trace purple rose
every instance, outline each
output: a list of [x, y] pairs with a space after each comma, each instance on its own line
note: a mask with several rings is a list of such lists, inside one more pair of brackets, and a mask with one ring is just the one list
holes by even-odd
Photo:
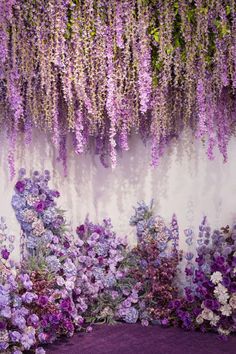
[[49, 316], [49, 320], [51, 324], [52, 323], [54, 325], [60, 324], [59, 323], [60, 321], [62, 316], [61, 315], [60, 313], [56, 314], [53, 314]]
[[229, 277], [223, 277], [223, 284], [227, 289], [230, 285], [231, 281]]
[[161, 320], [161, 324], [164, 326], [168, 326], [169, 325], [169, 321], [168, 318], [165, 318]]
[[38, 300], [38, 304], [42, 306], [43, 307], [47, 305], [48, 303], [48, 297], [43, 295], [39, 296]]
[[173, 309], [176, 309], [180, 307], [181, 305], [181, 301], [177, 299], [172, 301], [171, 300], [169, 307]]
[[185, 271], [186, 276], [192, 276], [193, 274], [193, 269], [188, 267], [187, 268], [186, 266]]
[[225, 260], [226, 259], [222, 256], [217, 256], [219, 257], [216, 257], [215, 261], [218, 266], [222, 266], [224, 264]]
[[25, 189], [25, 183], [22, 181], [18, 181], [15, 186], [15, 188], [19, 193], [23, 193]]
[[45, 209], [46, 206], [44, 201], [40, 201], [38, 202], [34, 205], [34, 209], [39, 213], [42, 213]]
[[83, 224], [79, 226], [76, 228], [76, 233], [79, 235], [83, 234], [85, 231], [85, 227]]
[[57, 191], [51, 191], [51, 193], [52, 197], [56, 197], [56, 198], [60, 197], [60, 193]]
[[65, 299], [63, 299], [60, 304], [62, 310], [69, 312], [72, 311], [71, 302], [69, 298]]
[[0, 331], [2, 331], [6, 329], [7, 323], [4, 321], [0, 321]]
[[69, 331], [67, 332], [73, 332], [74, 330], [74, 326], [72, 322], [68, 320], [65, 320], [64, 323], [65, 328]]
[[3, 249], [1, 252], [1, 255], [3, 259], [8, 260], [10, 253], [7, 249]]
[[234, 293], [236, 292], [236, 282], [232, 282], [230, 286], [230, 290], [233, 294]]
[[216, 310], [217, 305], [215, 301], [211, 299], [208, 299], [203, 302], [205, 307], [211, 310]]
[[195, 277], [196, 281], [204, 281], [205, 279], [205, 275], [202, 271], [196, 270], [195, 273]]
[[68, 249], [70, 247], [70, 243], [67, 241], [65, 241], [64, 244], [63, 244], [66, 249]]

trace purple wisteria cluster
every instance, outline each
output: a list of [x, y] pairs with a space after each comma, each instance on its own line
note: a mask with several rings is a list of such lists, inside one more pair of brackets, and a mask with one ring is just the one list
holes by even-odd
[[171, 1], [163, 0], [152, 1], [126, 0], [121, 1], [109, 0], [51, 0], [47, 1], [15, 0], [2, 0], [0, 6], [0, 100], [1, 130], [6, 133], [9, 144], [8, 160], [11, 176], [15, 175], [14, 160], [18, 137], [23, 132], [25, 145], [31, 143], [34, 128], [48, 134], [65, 168], [68, 134], [76, 154], [82, 154], [89, 149], [100, 156], [103, 165], [115, 167], [118, 159], [117, 152], [129, 149], [129, 135], [139, 133], [143, 140], [151, 140], [152, 152], [152, 164], [157, 165], [167, 146], [174, 138], [178, 138], [185, 128], [189, 128], [193, 136], [206, 142], [208, 158], [213, 159], [217, 145], [226, 162], [228, 142], [235, 132], [236, 118], [236, 21], [235, 0], [194, 1], [180, 0]]

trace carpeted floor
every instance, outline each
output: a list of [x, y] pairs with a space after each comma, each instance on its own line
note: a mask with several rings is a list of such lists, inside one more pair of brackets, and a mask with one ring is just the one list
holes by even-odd
[[163, 328], [156, 326], [143, 327], [138, 324], [131, 325], [123, 324], [118, 324], [114, 326], [102, 325], [95, 326], [94, 331], [90, 333], [82, 334], [77, 334], [72, 338], [67, 341], [61, 341], [46, 348], [46, 354], [136, 354], [227, 354], [236, 354], [236, 336], [231, 336], [227, 342], [219, 340], [216, 334], [205, 334], [194, 332], [186, 332], [180, 329], [172, 328]]

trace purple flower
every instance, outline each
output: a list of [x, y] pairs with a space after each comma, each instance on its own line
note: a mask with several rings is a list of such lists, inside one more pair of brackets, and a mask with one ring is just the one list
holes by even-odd
[[165, 318], [161, 320], [161, 324], [164, 326], [168, 326], [169, 325], [169, 321], [168, 318]]
[[7, 249], [3, 249], [1, 252], [1, 255], [3, 259], [8, 260], [10, 253]]
[[46, 205], [45, 201], [41, 201], [37, 202], [34, 206], [34, 208], [38, 213], [42, 213], [45, 209]]
[[218, 310], [220, 306], [218, 302], [216, 300], [208, 299], [203, 302], [205, 307], [211, 310]]
[[10, 337], [13, 342], [20, 342], [21, 338], [21, 336], [22, 336], [20, 332], [16, 331], [12, 331], [11, 333], [10, 331]]
[[7, 322], [2, 320], [0, 320], [0, 331], [1, 331], [5, 330], [7, 326]]
[[41, 295], [40, 297], [39, 295], [38, 301], [37, 301], [40, 306], [45, 307], [48, 303], [49, 300], [47, 296]]
[[85, 231], [85, 227], [83, 224], [79, 226], [76, 228], [76, 233], [79, 235], [83, 234]]
[[236, 282], [232, 282], [230, 286], [230, 290], [233, 294], [234, 293], [236, 292]]
[[20, 181], [17, 182], [15, 186], [15, 188], [19, 193], [23, 193], [25, 189], [25, 183], [24, 182], [20, 180]]
[[69, 312], [72, 311], [71, 302], [71, 301], [68, 297], [67, 299], [63, 299], [60, 304], [62, 310], [65, 311]]
[[53, 197], [57, 198], [60, 197], [60, 195], [59, 191], [51, 191], [52, 198]]
[[70, 243], [67, 241], [65, 241], [64, 244], [63, 244], [66, 249], [69, 249], [70, 247]]
[[230, 286], [231, 282], [230, 278], [225, 276], [224, 278], [223, 276], [223, 285], [227, 288]]

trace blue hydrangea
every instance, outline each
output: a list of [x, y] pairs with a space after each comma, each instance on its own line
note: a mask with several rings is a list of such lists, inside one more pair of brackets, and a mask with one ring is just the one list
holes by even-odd
[[61, 266], [60, 260], [54, 255], [52, 255], [47, 257], [46, 256], [46, 261], [50, 270], [53, 272], [58, 272]]
[[125, 315], [123, 319], [124, 319], [125, 322], [130, 323], [136, 323], [138, 319], [139, 315], [138, 310], [136, 308], [132, 307], [131, 307], [129, 308], [128, 308]]
[[25, 208], [26, 206], [26, 201], [18, 195], [17, 194], [13, 196], [12, 199], [11, 203], [13, 208], [16, 210], [21, 210]]

